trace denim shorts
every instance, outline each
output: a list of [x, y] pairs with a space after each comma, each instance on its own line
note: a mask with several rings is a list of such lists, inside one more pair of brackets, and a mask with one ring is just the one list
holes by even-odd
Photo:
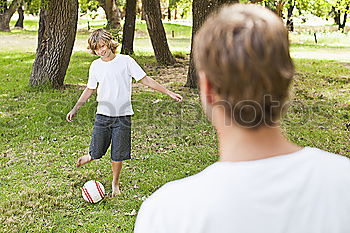
[[111, 157], [112, 161], [121, 161], [125, 160], [130, 159], [131, 145], [131, 117], [129, 116], [111, 117], [97, 114], [95, 119], [89, 153], [93, 159], [98, 159], [102, 157], [107, 151], [111, 144]]

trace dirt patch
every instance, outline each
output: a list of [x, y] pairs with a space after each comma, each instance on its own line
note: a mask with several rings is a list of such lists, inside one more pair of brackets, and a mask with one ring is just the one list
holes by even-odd
[[[179, 85], [184, 86], [187, 80], [187, 76], [189, 64], [189, 60], [190, 59], [187, 58], [183, 59], [177, 59], [177, 63], [175, 64], [176, 65], [164, 67], [166, 66], [161, 66], [154, 68], [157, 70], [156, 74], [147, 74], [158, 82], [166, 87], [168, 87], [172, 86], [176, 84], [181, 84]], [[143, 85], [139, 82], [134, 84], [134, 88], [141, 89], [148, 88]]]

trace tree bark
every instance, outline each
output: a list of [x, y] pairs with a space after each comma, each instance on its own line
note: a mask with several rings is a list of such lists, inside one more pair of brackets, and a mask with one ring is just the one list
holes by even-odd
[[189, 67], [187, 79], [185, 86], [191, 88], [197, 88], [197, 74], [194, 63], [192, 50], [193, 48], [193, 40], [196, 34], [196, 33], [205, 21], [209, 14], [213, 11], [217, 9], [224, 4], [237, 3], [239, 3], [239, 0], [193, 0], [192, 8], [193, 16], [192, 38], [191, 43], [190, 63]]
[[30, 84], [33, 86], [40, 86], [47, 85], [58, 88], [63, 86], [65, 76], [72, 52], [76, 34], [78, 15], [78, 0], [58, 0], [52, 1], [42, 0], [40, 14], [38, 37], [38, 46], [36, 52], [36, 57], [32, 68], [32, 72], [30, 76]]
[[17, 11], [19, 15], [19, 17], [15, 25], [15, 27], [21, 28], [23, 29], [24, 13], [22, 6], [22, 5], [18, 7]]
[[135, 30], [136, 12], [136, 0], [127, 0], [126, 3], [126, 12], [125, 21], [123, 29], [123, 33], [122, 46], [121, 53], [124, 54], [133, 54], [133, 50], [134, 34]]
[[332, 11], [334, 14], [334, 20], [335, 22], [339, 27], [340, 23], [340, 11], [337, 11], [335, 7], [333, 5], [332, 7]]
[[171, 21], [171, 10], [168, 6], [168, 15], [167, 16], [169, 21]]
[[106, 16], [107, 21], [107, 25], [106, 28], [109, 29], [116, 29], [120, 28], [121, 14], [121, 13], [119, 9], [116, 4], [116, 1], [114, 0], [98, 0], [100, 6], [104, 9]]
[[191, 44], [190, 63], [188, 73], [187, 81], [185, 85], [186, 87], [193, 88], [197, 88], [197, 76], [193, 58], [193, 40], [196, 34], [196, 33], [205, 21], [205, 20], [210, 13], [217, 7], [217, 0], [193, 0], [192, 7], [193, 18], [192, 37]]
[[142, 4], [145, 12], [147, 27], [155, 54], [158, 63], [166, 65], [171, 65], [175, 63], [175, 60], [169, 49], [165, 32], [161, 19], [160, 0], [142, 0]]
[[285, 3], [285, 0], [279, 0], [278, 2], [277, 0], [276, 7], [276, 13], [281, 19], [283, 16], [283, 7]]
[[[343, 21], [341, 24], [339, 21], [339, 26], [338, 30], [342, 30], [340, 31], [344, 32], [345, 27], [347, 19], [347, 13], [349, 9], [349, 4], [346, 8], [346, 12], [345, 10], [343, 17]], [[340, 18], [340, 16], [338, 17]], [[340, 21], [340, 19], [338, 20]]]
[[289, 0], [288, 8], [287, 11], [288, 11], [287, 16], [287, 20], [286, 25], [289, 31], [294, 31], [294, 25], [292, 17], [294, 8], [296, 3], [295, 1], [291, 0]]
[[19, 6], [21, 5], [23, 0], [13, 0], [9, 7], [6, 0], [0, 0], [0, 31], [3, 31], [10, 32], [10, 20], [13, 15], [16, 11]]
[[192, 35], [191, 46], [190, 61], [187, 79], [185, 86], [191, 88], [197, 88], [197, 74], [194, 63], [192, 50], [193, 48], [193, 40], [197, 32], [202, 25], [203, 24], [210, 13], [217, 9], [224, 4], [240, 3], [239, 2], [239, 0], [193, 0], [192, 6], [193, 20]]

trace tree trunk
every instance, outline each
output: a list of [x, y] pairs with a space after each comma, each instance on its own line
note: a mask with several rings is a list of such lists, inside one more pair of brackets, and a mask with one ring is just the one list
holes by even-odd
[[107, 21], [107, 25], [106, 28], [109, 29], [116, 29], [120, 28], [121, 14], [120, 10], [119, 9], [116, 4], [116, 1], [114, 0], [98, 0], [100, 6], [104, 9], [106, 16]]
[[294, 25], [292, 17], [294, 8], [296, 3], [294, 2], [296, 1], [290, 0], [289, 1], [289, 5], [287, 10], [288, 12], [287, 16], [287, 20], [286, 25], [289, 31], [294, 31]]
[[335, 13], [334, 14], [334, 18], [335, 24], [339, 26], [340, 24], [340, 11], [337, 11], [335, 7], [333, 5], [332, 8], [331, 12]]
[[142, 0], [142, 4], [145, 12], [147, 27], [155, 54], [158, 63], [168, 65], [174, 64], [175, 60], [169, 49], [165, 32], [161, 19], [160, 0]]
[[17, 9], [22, 3], [22, 0], [13, 0], [9, 7], [6, 0], [0, 0], [0, 31], [3, 31], [10, 32], [10, 20], [13, 15]]
[[168, 20], [171, 21], [171, 10], [168, 6]]
[[136, 0], [127, 0], [126, 3], [126, 12], [125, 21], [123, 29], [123, 33], [122, 46], [121, 53], [124, 54], [133, 54], [133, 45], [135, 28], [136, 12]]
[[193, 0], [192, 6], [193, 20], [192, 35], [191, 46], [190, 61], [187, 79], [185, 86], [191, 88], [197, 88], [197, 74], [195, 68], [193, 57], [192, 48], [193, 50], [193, 40], [196, 33], [205, 21], [205, 20], [211, 12], [217, 9], [224, 4], [237, 3], [239, 3], [239, 0]]
[[279, 0], [278, 2], [277, 0], [276, 9], [276, 13], [281, 19], [283, 16], [283, 7], [285, 3], [285, 0]]
[[192, 37], [191, 44], [190, 63], [188, 73], [187, 81], [185, 85], [187, 87], [193, 88], [197, 88], [197, 76], [194, 63], [193, 56], [193, 40], [198, 30], [204, 22], [207, 17], [217, 6], [217, 1], [215, 0], [193, 0], [192, 7], [193, 18]]
[[20, 6], [17, 10], [17, 11], [19, 15], [19, 17], [15, 25], [15, 27], [21, 28], [23, 29], [24, 13], [22, 6]]
[[38, 36], [38, 46], [36, 52], [36, 58], [33, 65], [29, 83], [33, 86], [37, 86], [48, 85], [57, 88], [62, 87], [63, 85], [66, 72], [70, 59], [75, 39], [77, 26], [78, 14], [78, 0], [58, 0], [52, 1], [42, 0], [41, 5]]
[[[337, 28], [343, 32], [344, 32], [344, 31], [347, 19], [347, 13], [349, 9], [349, 6], [347, 6], [346, 9], [345, 13], [344, 11], [343, 22], [341, 23], [339, 22], [339, 28]], [[339, 13], [339, 17], [340, 18], [340, 15]], [[341, 20], [339, 19], [339, 21]]]

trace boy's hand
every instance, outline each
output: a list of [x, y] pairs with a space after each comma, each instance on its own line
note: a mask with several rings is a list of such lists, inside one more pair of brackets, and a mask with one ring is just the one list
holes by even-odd
[[73, 121], [72, 118], [76, 115], [77, 111], [74, 107], [68, 114], [67, 113], [66, 119], [68, 122], [72, 122]]
[[168, 95], [172, 98], [178, 102], [182, 102], [183, 97], [180, 95], [173, 92], [170, 92]]

